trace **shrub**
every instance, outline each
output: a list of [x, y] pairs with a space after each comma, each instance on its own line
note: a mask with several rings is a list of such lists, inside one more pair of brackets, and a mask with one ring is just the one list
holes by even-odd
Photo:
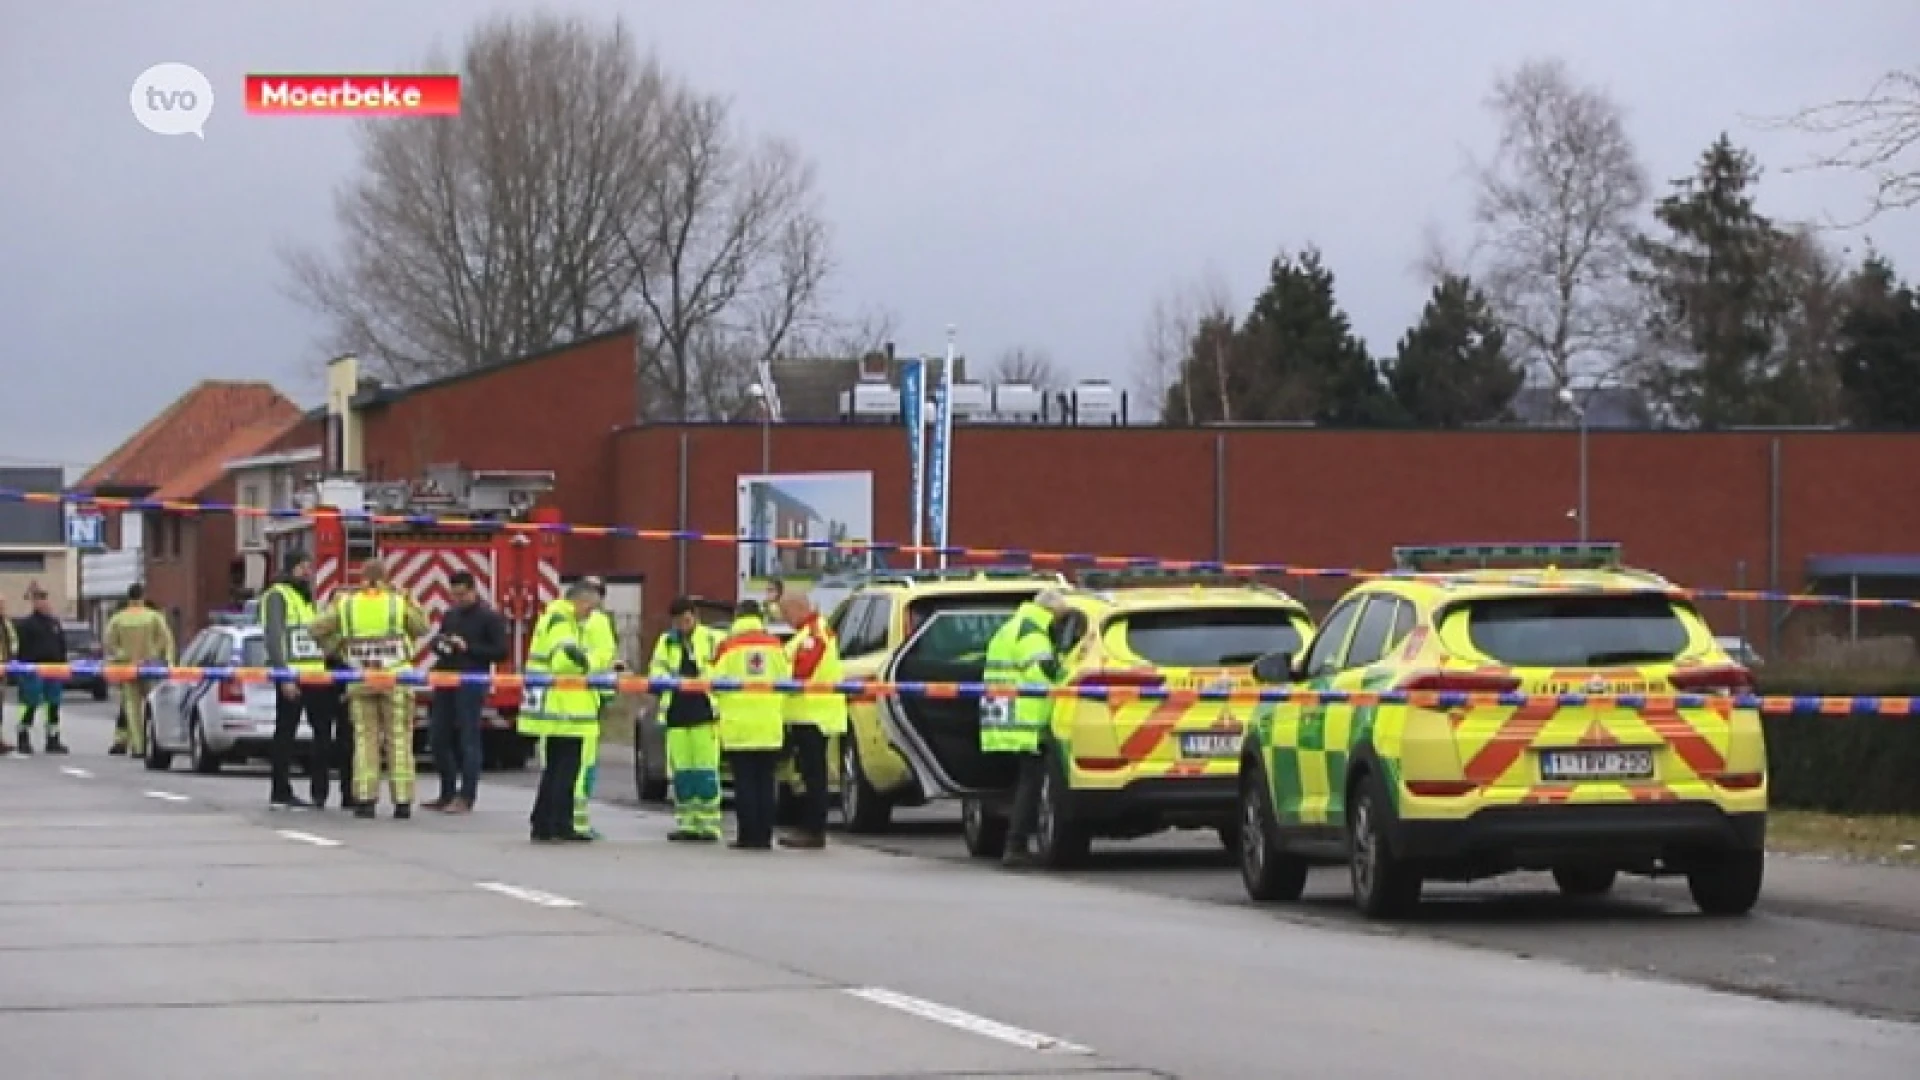
[[[1768, 741], [1771, 799], [1779, 807], [1842, 813], [1920, 813], [1920, 716], [1854, 715], [1805, 714], [1769, 715], [1764, 718]], [[1874, 666], [1862, 662], [1869, 657], [1856, 650], [1850, 654], [1827, 652], [1838, 663], [1767, 666], [1756, 670], [1759, 692], [1764, 695], [1835, 697], [1920, 697], [1920, 666]]]

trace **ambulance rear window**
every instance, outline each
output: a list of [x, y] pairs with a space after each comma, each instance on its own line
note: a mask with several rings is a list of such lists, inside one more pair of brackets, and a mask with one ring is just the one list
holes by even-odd
[[1236, 608], [1210, 607], [1164, 611], [1136, 612], [1123, 617], [1127, 649], [1150, 664], [1171, 667], [1213, 667], [1250, 665], [1261, 656], [1277, 652], [1298, 653], [1303, 639], [1293, 612], [1269, 607]]
[[1472, 601], [1466, 610], [1468, 635], [1475, 649], [1499, 663], [1516, 667], [1599, 667], [1669, 661], [1682, 652], [1689, 642], [1688, 629], [1670, 598], [1657, 595], [1517, 596]]

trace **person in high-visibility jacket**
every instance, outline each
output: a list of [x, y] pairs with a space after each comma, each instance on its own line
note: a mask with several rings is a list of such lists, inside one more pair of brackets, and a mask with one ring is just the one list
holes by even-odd
[[[292, 792], [291, 771], [299, 727], [303, 716], [312, 734], [307, 780], [313, 807], [324, 806], [330, 795], [336, 754], [333, 740], [347, 741], [351, 738], [339, 713], [342, 699], [339, 687], [331, 681], [318, 681], [328, 672], [327, 661], [310, 630], [319, 613], [313, 597], [311, 558], [301, 551], [285, 555], [283, 575], [262, 594], [257, 617], [262, 630], [268, 668], [293, 670], [302, 681], [280, 683], [276, 688], [275, 725], [270, 762], [270, 809], [303, 809], [307, 806]], [[341, 779], [342, 807], [351, 808], [353, 800], [350, 774], [343, 772]]]
[[[656, 722], [664, 728], [664, 749], [671, 786], [676, 826], [668, 840], [683, 843], [712, 843], [722, 838], [720, 768], [721, 752], [717, 719], [709, 694], [691, 690], [667, 690], [659, 695], [655, 707]], [[720, 632], [699, 622], [697, 604], [690, 596], [676, 599], [669, 609], [670, 625], [657, 641], [648, 664], [649, 679], [704, 679], [710, 676], [721, 642]]]
[[[398, 672], [412, 665], [416, 643], [431, 631], [426, 615], [414, 600], [388, 582], [384, 561], [374, 556], [361, 565], [361, 587], [339, 598], [309, 624], [309, 632], [323, 654], [343, 654], [347, 667], [368, 676], [381, 672]], [[355, 817], [374, 818], [384, 753], [396, 820], [410, 819], [415, 790], [415, 762], [413, 744], [415, 689], [403, 684], [382, 685], [367, 679], [350, 684], [346, 694], [354, 744], [352, 781]]]
[[[771, 850], [776, 812], [776, 774], [784, 739], [784, 699], [780, 691], [769, 689], [717, 690], [712, 694], [719, 719], [720, 744], [732, 773], [737, 834], [732, 847], [744, 850]], [[720, 644], [712, 678], [756, 682], [788, 680], [792, 672], [780, 639], [766, 630], [759, 601], [742, 600], [727, 638]]]
[[[1046, 698], [984, 696], [980, 706], [980, 745], [983, 752], [1020, 754], [1018, 781], [1003, 861], [1009, 868], [1031, 865], [1030, 839], [1037, 823], [1038, 803], [1045, 768], [1044, 735], [1054, 703]], [[990, 684], [1024, 685], [1057, 684], [1062, 669], [1053, 649], [1051, 631], [1055, 618], [1069, 611], [1062, 593], [1049, 588], [1021, 606], [991, 637], [986, 651], [984, 681]]]
[[[176, 653], [175, 640], [166, 618], [146, 604], [144, 586], [137, 582], [128, 587], [126, 605], [109, 619], [103, 638], [103, 650], [109, 664], [143, 666], [174, 666]], [[139, 678], [119, 684], [121, 725], [117, 726], [110, 754], [144, 757], [146, 753], [144, 706], [147, 697], [161, 682], [153, 678]]]
[[[804, 788], [800, 823], [779, 838], [783, 847], [817, 850], [825, 846], [828, 809], [828, 746], [833, 736], [847, 737], [848, 711], [845, 695], [829, 688], [785, 696], [784, 716], [793, 744], [797, 770]], [[833, 687], [844, 677], [838, 639], [808, 596], [797, 592], [786, 592], [779, 603], [781, 617], [795, 631], [785, 647], [793, 679], [816, 686]]]
[[[529, 686], [524, 692], [518, 724], [520, 733], [540, 738], [542, 772], [530, 820], [530, 838], [536, 843], [586, 842], [597, 838], [588, 816], [599, 743], [600, 691], [591, 687]], [[591, 580], [570, 585], [565, 596], [549, 605], [540, 618], [529, 649], [525, 673], [558, 676], [585, 676], [611, 673], [617, 657], [610, 620], [593, 618], [602, 595]]]

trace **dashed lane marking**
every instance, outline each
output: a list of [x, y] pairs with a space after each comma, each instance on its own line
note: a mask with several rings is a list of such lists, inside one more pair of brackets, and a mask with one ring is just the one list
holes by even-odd
[[328, 848], [341, 846], [341, 842], [330, 838], [295, 830], [277, 830], [277, 835], [287, 839], [315, 846]]
[[568, 898], [554, 894], [500, 882], [478, 882], [475, 887], [547, 908], [575, 908], [580, 906], [578, 902]]
[[143, 791], [145, 797], [168, 802], [185, 802], [190, 800], [188, 796], [170, 792], [155, 790]]
[[92, 778], [94, 774], [88, 770], [83, 768], [71, 767], [62, 767], [60, 771], [64, 774], [72, 777], [84, 779]]
[[844, 991], [857, 998], [962, 1030], [1034, 1051], [1053, 1054], [1088, 1055], [1095, 1052], [1090, 1048], [1044, 1034], [1015, 1027], [944, 1005], [881, 988], [850, 988]]

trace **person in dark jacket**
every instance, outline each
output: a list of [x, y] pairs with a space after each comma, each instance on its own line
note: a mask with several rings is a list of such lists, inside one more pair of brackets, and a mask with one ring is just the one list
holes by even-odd
[[[64, 664], [69, 662], [63, 624], [52, 611], [49, 594], [36, 584], [27, 592], [33, 610], [15, 624], [16, 656], [18, 662], [36, 664]], [[23, 754], [33, 754], [31, 731], [37, 711], [44, 705], [47, 713], [46, 753], [63, 755], [69, 752], [61, 739], [61, 702], [63, 681], [34, 672], [20, 674], [18, 682], [22, 708], [16, 743], [17, 751]]]
[[[323, 807], [329, 798], [333, 763], [338, 760], [335, 743], [352, 743], [344, 721], [340, 686], [316, 681], [329, 665], [307, 629], [317, 616], [312, 589], [312, 562], [303, 552], [291, 552], [285, 558], [283, 576], [263, 593], [259, 609], [268, 666], [276, 670], [293, 669], [309, 681], [281, 683], [277, 685], [275, 726], [270, 769], [270, 809], [296, 810]], [[292, 792], [291, 769], [302, 715], [312, 734], [308, 772], [311, 804], [302, 801]], [[339, 771], [343, 809], [351, 803], [350, 762]]]
[[[482, 764], [482, 713], [491, 688], [489, 683], [475, 682], [434, 689], [430, 717], [431, 752], [440, 778], [439, 798], [425, 805], [429, 808], [455, 814], [469, 813], [476, 799]], [[453, 601], [444, 614], [433, 646], [437, 672], [485, 673], [508, 658], [507, 630], [504, 620], [478, 593], [473, 575], [461, 570], [448, 577]]]

